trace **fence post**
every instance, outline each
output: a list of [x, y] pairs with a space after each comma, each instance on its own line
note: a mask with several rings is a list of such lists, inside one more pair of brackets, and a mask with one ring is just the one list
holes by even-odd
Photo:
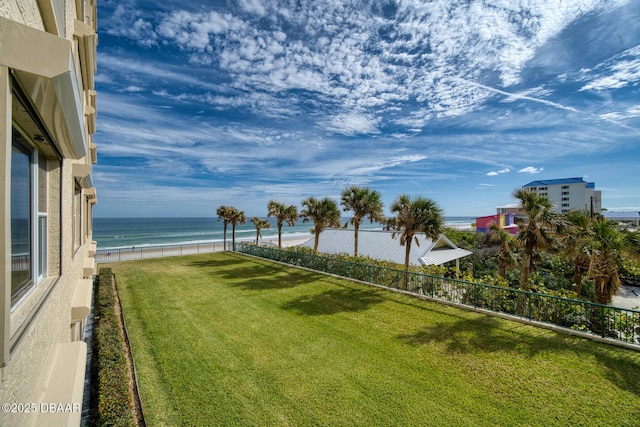
[[602, 327], [601, 334], [604, 339], [606, 335], [605, 328], [605, 309], [604, 305], [602, 306], [601, 307], [601, 325]]

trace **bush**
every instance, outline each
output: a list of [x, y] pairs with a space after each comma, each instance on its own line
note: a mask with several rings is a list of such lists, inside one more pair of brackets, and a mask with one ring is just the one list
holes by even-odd
[[129, 378], [124, 346], [119, 324], [119, 318], [116, 312], [116, 303], [112, 285], [113, 274], [110, 268], [102, 268], [99, 274], [94, 303], [94, 325], [92, 367], [91, 412], [91, 425], [98, 426], [135, 426], [130, 404]]

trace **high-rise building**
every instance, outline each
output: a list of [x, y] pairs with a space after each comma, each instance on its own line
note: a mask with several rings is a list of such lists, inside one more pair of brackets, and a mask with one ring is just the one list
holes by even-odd
[[558, 212], [565, 212], [571, 210], [585, 210], [593, 214], [601, 213], [601, 192], [595, 189], [595, 183], [590, 183], [585, 181], [581, 178], [566, 178], [562, 179], [540, 180], [531, 182], [523, 186], [522, 188], [547, 196], [554, 206], [553, 211]]
[[92, 208], [97, 199], [91, 176], [92, 164], [96, 163], [96, 147], [91, 140], [95, 130], [96, 108], [94, 77], [96, 69], [96, 0], [8, 0], [0, 2], [0, 173], [3, 181], [0, 190], [0, 298], [0, 425], [12, 426], [49, 425], [80, 425], [87, 347], [82, 340], [85, 323], [90, 311], [95, 267], [95, 244], [92, 240]]

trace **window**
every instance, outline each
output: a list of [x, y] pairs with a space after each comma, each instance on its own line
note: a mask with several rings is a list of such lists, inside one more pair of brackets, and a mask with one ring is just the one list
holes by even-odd
[[82, 217], [81, 213], [82, 209], [82, 189], [80, 185], [77, 181], [78, 180], [74, 181], [75, 188], [74, 186], [73, 210], [73, 222], [74, 244], [74, 251], [80, 247], [82, 243]]
[[37, 213], [38, 217], [37, 224], [37, 234], [38, 240], [37, 244], [38, 250], [37, 255], [37, 267], [36, 272], [37, 279], [44, 279], [47, 275], [47, 265], [48, 223], [47, 219], [48, 205], [48, 163], [46, 158], [41, 153], [38, 157], [38, 200]]
[[32, 264], [33, 249], [31, 236], [32, 228], [31, 202], [32, 198], [32, 175], [31, 171], [32, 153], [23, 137], [14, 130], [12, 141], [11, 176], [11, 302], [12, 306], [24, 296], [33, 285]]
[[47, 159], [28, 143], [25, 137], [14, 128], [12, 135], [11, 184], [11, 300], [12, 306], [16, 305], [20, 300], [34, 285], [38, 281], [48, 276], [48, 184]]

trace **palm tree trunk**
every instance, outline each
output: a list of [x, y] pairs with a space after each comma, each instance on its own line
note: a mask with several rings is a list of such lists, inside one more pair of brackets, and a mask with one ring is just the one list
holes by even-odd
[[581, 287], [582, 273], [581, 269], [577, 266], [575, 266], [574, 269], [574, 289], [578, 297], [580, 297], [581, 293]]
[[409, 275], [409, 265], [410, 257], [411, 245], [413, 238], [413, 237], [409, 238], [408, 238], [405, 244], [405, 260], [404, 267], [405, 271], [404, 278], [404, 289], [408, 291]]
[[223, 239], [224, 251], [228, 250], [227, 249], [226, 245], [226, 241], [227, 225], [226, 220], [223, 225], [224, 234], [223, 235]]
[[281, 234], [282, 224], [280, 223], [278, 223], [278, 248], [280, 249], [282, 248], [281, 239]]
[[499, 258], [499, 271], [498, 273], [499, 277], [504, 278], [505, 278], [506, 274], [506, 262], [503, 258]]
[[520, 283], [520, 289], [528, 291], [530, 289], [529, 284], [529, 279], [531, 275], [532, 251], [528, 248], [525, 247], [525, 250], [523, 254], [521, 270]]
[[[522, 261], [520, 283], [520, 289], [526, 291], [530, 291], [529, 280], [531, 273], [531, 266], [532, 250], [530, 251], [526, 246], [525, 248]], [[524, 315], [525, 308], [526, 294], [519, 293], [517, 297], [516, 306], [516, 315], [520, 316]]]
[[357, 257], [358, 255], [358, 236], [359, 226], [359, 222], [355, 221], [357, 222], [354, 222], [354, 257]]
[[314, 233], [314, 247], [313, 251], [315, 255], [316, 254], [318, 249], [319, 242], [319, 238], [320, 232], [317, 230], [315, 230]]

